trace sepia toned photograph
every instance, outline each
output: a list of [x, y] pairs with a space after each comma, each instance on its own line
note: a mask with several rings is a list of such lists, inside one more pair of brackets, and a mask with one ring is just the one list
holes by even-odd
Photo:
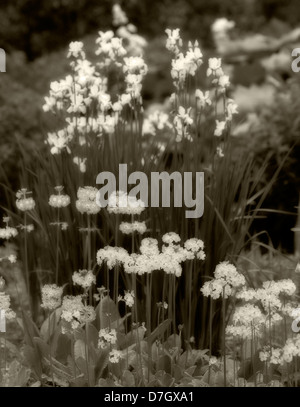
[[292, 0], [0, 0], [0, 388], [77, 388], [99, 387], [99, 401], [138, 404], [165, 402], [199, 403], [202, 388], [300, 387], [300, 2]]

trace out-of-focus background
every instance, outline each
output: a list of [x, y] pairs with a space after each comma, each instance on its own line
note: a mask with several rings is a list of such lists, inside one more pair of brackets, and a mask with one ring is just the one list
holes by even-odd
[[[254, 155], [258, 168], [269, 153], [272, 157], [263, 182], [268, 183], [290, 147], [294, 147], [263, 207], [274, 210], [254, 224], [254, 231], [267, 230], [261, 239], [284, 252], [292, 253], [298, 249], [297, 234], [297, 209], [299, 198], [300, 170], [299, 162], [300, 100], [300, 73], [294, 73], [291, 68], [291, 50], [300, 46], [300, 8], [298, 0], [127, 0], [119, 2], [138, 31], [148, 42], [145, 53], [145, 59], [149, 66], [149, 73], [144, 83], [143, 95], [146, 108], [150, 110], [153, 105], [163, 104], [173, 91], [170, 70], [171, 57], [165, 50], [165, 28], [180, 28], [184, 40], [198, 40], [203, 53], [207, 56], [221, 56], [232, 83], [230, 94], [239, 105], [239, 115], [233, 128], [237, 154], [243, 149]], [[67, 48], [70, 41], [79, 40], [84, 42], [88, 57], [92, 60], [98, 31], [112, 30], [112, 7], [115, 2], [108, 0], [24, 0], [8, 1], [0, 0], [0, 45], [7, 53], [7, 72], [0, 74], [0, 160], [5, 176], [1, 170], [0, 181], [5, 184], [10, 183], [15, 190], [19, 186], [18, 173], [19, 158], [18, 145], [26, 139], [25, 148], [29, 151], [44, 148], [44, 139], [54, 120], [42, 111], [44, 97], [48, 92], [50, 82], [65, 76], [68, 71]]]

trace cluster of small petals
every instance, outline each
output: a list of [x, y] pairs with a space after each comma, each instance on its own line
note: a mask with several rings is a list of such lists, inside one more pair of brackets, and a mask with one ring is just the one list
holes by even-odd
[[122, 358], [123, 357], [122, 352], [116, 349], [112, 349], [114, 350], [110, 351], [109, 356], [109, 362], [114, 364], [119, 363], [119, 362]]
[[120, 214], [135, 215], [139, 215], [145, 210], [145, 206], [144, 202], [122, 191], [115, 191], [109, 196], [107, 209], [109, 213]]
[[119, 230], [124, 234], [132, 234], [135, 232], [140, 233], [138, 234], [143, 234], [147, 231], [147, 227], [145, 223], [146, 222], [140, 222], [136, 221], [131, 223], [127, 222], [122, 222], [119, 227]]
[[158, 243], [157, 239], [151, 238], [145, 238], [141, 240], [140, 250], [141, 254], [149, 256], [158, 256], [160, 252], [159, 251]]
[[53, 310], [57, 308], [61, 305], [62, 301], [63, 288], [59, 287], [55, 284], [51, 284], [47, 285], [44, 285], [41, 290], [42, 298], [42, 302], [41, 307], [48, 310]]
[[9, 295], [4, 293], [5, 292], [0, 292], [0, 310], [5, 311], [5, 318], [9, 320], [12, 319], [14, 319], [16, 316], [15, 312], [11, 310], [10, 306], [11, 304], [10, 296]]
[[204, 296], [209, 297], [213, 299], [219, 299], [221, 296], [225, 299], [232, 295], [232, 289], [230, 285], [226, 284], [225, 280], [221, 279], [213, 279], [210, 281], [208, 281], [204, 283], [204, 284], [200, 290]]
[[117, 66], [121, 66], [120, 60], [127, 54], [127, 52], [122, 43], [122, 38], [115, 37], [113, 31], [101, 32], [100, 30], [96, 43], [99, 46], [95, 53], [100, 56], [104, 60], [99, 65], [100, 67], [109, 66], [113, 63], [117, 64]]
[[50, 151], [52, 155], [61, 154], [61, 152], [65, 149], [69, 154], [70, 152], [69, 144], [73, 137], [64, 130], [60, 130], [56, 132], [58, 133], [48, 133], [47, 139], [46, 143], [50, 146]]
[[129, 255], [127, 251], [123, 248], [119, 247], [115, 247], [107, 246], [103, 248], [98, 250], [97, 255], [97, 263], [101, 266], [105, 262], [109, 270], [113, 269], [116, 266], [125, 263], [128, 259]]
[[67, 207], [70, 203], [70, 199], [69, 195], [63, 194], [59, 194], [57, 195], [51, 195], [49, 199], [49, 205], [55, 208], [60, 208]]
[[268, 362], [275, 365], [281, 365], [283, 362], [283, 349], [279, 348], [273, 348], [275, 347], [270, 348], [270, 346], [265, 346], [261, 352], [260, 350], [259, 356], [260, 360], [264, 362]]
[[102, 349], [104, 349], [109, 345], [115, 345], [117, 342], [117, 336], [116, 331], [115, 329], [103, 328], [101, 330], [100, 328], [99, 334], [98, 347]]
[[220, 280], [224, 280], [226, 283], [235, 288], [238, 287], [245, 285], [246, 281], [244, 276], [238, 272], [235, 266], [226, 261], [223, 262], [219, 263], [216, 267], [214, 274], [215, 279]]
[[21, 211], [29, 211], [34, 209], [35, 207], [35, 202], [32, 197], [27, 197], [27, 195], [31, 193], [24, 188], [24, 189], [19, 190], [16, 194], [17, 200], [16, 199], [16, 204], [17, 208]]
[[243, 306], [238, 307], [235, 311], [232, 319], [234, 324], [240, 324], [248, 326], [259, 325], [264, 323], [265, 321], [265, 317], [261, 311], [260, 308], [252, 304], [246, 304]]
[[78, 285], [85, 289], [85, 290], [89, 289], [92, 285], [92, 284], [96, 284], [96, 276], [94, 275], [92, 270], [88, 270], [84, 269], [85, 270], [79, 270], [78, 272], [74, 272], [72, 276], [72, 280], [75, 285]]
[[82, 296], [64, 296], [62, 304], [62, 308], [61, 319], [66, 323], [67, 323], [72, 330], [75, 330], [84, 324], [90, 323], [94, 321], [96, 317], [95, 311], [93, 307], [84, 305], [82, 301]]
[[132, 307], [134, 304], [134, 302], [135, 294], [133, 290], [129, 291], [125, 291], [124, 297], [124, 301], [125, 301], [127, 307], [132, 308]]
[[296, 286], [294, 282], [292, 280], [288, 279], [281, 279], [283, 280], [276, 281], [270, 280], [272, 281], [265, 281], [262, 286], [267, 291], [275, 295], [284, 294], [288, 296], [292, 296], [296, 291]]
[[248, 325], [236, 325], [238, 326], [232, 325], [228, 325], [226, 328], [226, 334], [229, 335], [245, 340], [246, 339], [251, 339], [252, 337], [252, 331], [250, 326]]
[[11, 238], [16, 237], [18, 233], [17, 229], [16, 229], [12, 227], [7, 226], [4, 228], [0, 228], [0, 239], [1, 239], [9, 240]]
[[96, 201], [97, 189], [93, 187], [87, 186], [85, 187], [79, 187], [77, 194], [78, 199], [76, 202], [76, 207], [79, 212], [83, 214], [84, 213], [89, 214], [87, 215], [97, 214], [100, 210], [101, 209], [98, 205]]
[[179, 243], [181, 242], [181, 238], [180, 237], [177, 233], [173, 232], [168, 232], [162, 236], [162, 239], [163, 243], [171, 245], [171, 244], [175, 243]]

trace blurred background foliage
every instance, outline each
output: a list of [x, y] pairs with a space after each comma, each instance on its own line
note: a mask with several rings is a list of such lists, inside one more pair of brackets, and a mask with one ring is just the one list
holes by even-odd
[[[10, 183], [15, 190], [19, 187], [18, 172], [20, 159], [18, 144], [22, 143], [28, 152], [34, 148], [45, 149], [43, 141], [54, 120], [42, 111], [43, 98], [48, 92], [50, 82], [64, 76], [68, 71], [66, 53], [68, 42], [81, 39], [85, 44], [88, 58], [92, 59], [92, 54], [98, 30], [112, 29], [112, 0], [18, 0], [14, 1], [0, 0], [0, 46], [7, 52], [7, 74], [0, 74], [0, 163], [6, 174], [0, 173], [0, 183]], [[299, 160], [299, 134], [300, 80], [297, 74], [292, 75], [290, 66], [291, 60], [289, 49], [286, 54], [276, 54], [264, 61], [252, 59], [232, 67], [232, 96], [240, 106], [240, 114], [237, 125], [233, 132], [236, 136], [237, 154], [243, 149], [254, 155], [258, 168], [266, 154], [272, 153], [270, 165], [261, 184], [268, 182], [287, 150], [296, 142], [296, 146], [290, 155], [279, 178], [266, 202], [265, 207], [290, 212], [296, 215], [268, 214], [267, 219], [259, 220], [254, 226], [255, 231], [266, 229], [265, 241], [290, 252], [294, 251], [294, 235], [291, 229], [295, 224], [300, 181]], [[139, 34], [143, 35], [149, 43], [145, 57], [149, 67], [149, 73], [144, 83], [144, 96], [146, 107], [156, 104], [162, 104], [172, 91], [172, 82], [170, 78], [170, 57], [164, 48], [165, 28], [180, 28], [185, 40], [198, 39], [206, 56], [217, 55], [211, 31], [211, 25], [217, 18], [224, 17], [235, 22], [236, 26], [232, 35], [236, 39], [257, 34], [277, 38], [296, 27], [300, 20], [299, 0], [150, 0], [125, 0], [119, 2], [126, 12], [130, 21], [137, 26]]]

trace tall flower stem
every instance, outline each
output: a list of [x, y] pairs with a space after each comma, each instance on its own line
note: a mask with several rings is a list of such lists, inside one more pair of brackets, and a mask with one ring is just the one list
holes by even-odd
[[225, 319], [226, 317], [225, 298], [225, 290], [223, 287], [222, 309], [222, 313], [223, 331], [223, 351], [224, 369], [224, 386], [227, 387], [226, 366], [226, 353], [225, 328], [226, 323]]
[[56, 265], [55, 282], [57, 286], [58, 284], [59, 264], [59, 246], [60, 228], [60, 223], [59, 208], [57, 208], [57, 215], [56, 240]]
[[49, 310], [48, 322], [48, 326], [49, 340], [49, 353], [50, 365], [53, 388], [55, 386], [54, 377], [53, 368], [52, 351], [51, 331], [51, 321], [50, 319], [51, 315]]

